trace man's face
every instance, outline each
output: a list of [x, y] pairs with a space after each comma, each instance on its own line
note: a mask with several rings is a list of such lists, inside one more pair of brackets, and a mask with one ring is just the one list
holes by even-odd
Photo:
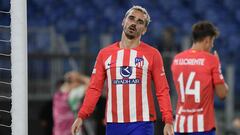
[[128, 39], [134, 39], [144, 34], [145, 33], [147, 29], [146, 24], [147, 17], [143, 12], [136, 10], [132, 10], [124, 19], [122, 23], [124, 33]]

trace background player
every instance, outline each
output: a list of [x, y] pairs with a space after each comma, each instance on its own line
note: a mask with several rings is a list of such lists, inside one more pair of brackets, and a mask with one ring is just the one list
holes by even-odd
[[86, 93], [84, 101], [77, 118], [72, 127], [72, 135], [76, 134], [82, 124], [82, 120], [87, 118], [92, 113], [101, 94], [105, 79], [107, 79], [108, 91], [108, 95], [106, 113], [106, 123], [107, 121], [106, 132], [107, 135], [153, 135], [153, 123], [156, 119], [156, 115], [154, 105], [151, 87], [151, 82], [153, 79], [156, 89], [156, 93], [163, 117], [166, 124], [164, 130], [164, 135], [173, 135], [172, 116], [172, 112], [169, 94], [169, 89], [163, 67], [162, 58], [159, 52], [154, 48], [140, 41], [142, 35], [147, 31], [147, 27], [150, 21], [150, 17], [146, 10], [139, 6], [134, 6], [128, 10], [122, 22], [123, 29], [121, 41], [113, 44], [101, 50], [98, 55], [91, 79], [90, 85]]
[[191, 49], [187, 50], [176, 55], [173, 61], [171, 71], [172, 69], [173, 77], [178, 96], [178, 101], [177, 105], [175, 125], [174, 130], [177, 135], [187, 133], [191, 134], [198, 133], [198, 135], [215, 135], [215, 127], [214, 104], [214, 92], [221, 99], [225, 98], [228, 92], [228, 87], [224, 80], [223, 76], [221, 73], [221, 67], [218, 55], [216, 51], [212, 55], [210, 52], [213, 47], [215, 38], [218, 36], [218, 31], [216, 27], [211, 23], [207, 21], [203, 21], [197, 23], [193, 25], [192, 30], [192, 36], [193, 44]]
[[85, 92], [84, 88], [89, 84], [89, 79], [85, 76], [76, 71], [68, 71], [64, 76], [64, 82], [54, 94], [53, 101], [53, 118], [54, 124], [53, 131], [53, 135], [71, 135], [71, 126], [74, 121], [75, 118], [74, 115], [73, 103], [69, 101], [71, 101], [73, 96], [69, 96], [73, 91], [74, 90], [79, 90], [75, 88], [84, 87], [80, 89]]

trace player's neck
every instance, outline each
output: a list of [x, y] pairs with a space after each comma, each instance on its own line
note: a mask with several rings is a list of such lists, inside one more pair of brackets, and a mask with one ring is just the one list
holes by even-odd
[[206, 51], [205, 47], [204, 49], [205, 45], [203, 43], [199, 42], [195, 43], [194, 42], [191, 49], [193, 50], [202, 51]]
[[131, 39], [131, 40], [126, 37], [127, 36], [122, 35], [122, 38], [119, 44], [120, 49], [121, 48], [130, 49], [135, 48], [140, 45], [140, 36], [139, 38]]

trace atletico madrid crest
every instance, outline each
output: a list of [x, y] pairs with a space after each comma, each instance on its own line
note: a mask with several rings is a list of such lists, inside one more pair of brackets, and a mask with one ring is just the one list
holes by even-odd
[[136, 57], [135, 59], [135, 63], [136, 67], [142, 68], [144, 64], [144, 59], [141, 57]]

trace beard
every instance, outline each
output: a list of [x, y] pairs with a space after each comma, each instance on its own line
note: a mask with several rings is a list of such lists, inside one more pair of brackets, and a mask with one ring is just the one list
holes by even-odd
[[124, 33], [128, 39], [132, 40], [133, 39], [134, 39], [139, 36], [138, 32], [136, 28], [137, 27], [132, 26], [128, 26], [130, 27], [124, 28]]
[[128, 32], [124, 31], [124, 33], [129, 40], [131, 40], [135, 38], [135, 35], [133, 35]]

